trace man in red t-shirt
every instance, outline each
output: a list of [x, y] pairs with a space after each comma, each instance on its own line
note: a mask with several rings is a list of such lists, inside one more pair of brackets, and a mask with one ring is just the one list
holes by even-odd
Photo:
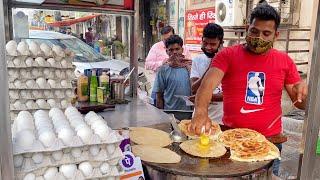
[[224, 124], [233, 128], [248, 128], [253, 129], [263, 134], [268, 137], [276, 135], [282, 132], [281, 115], [281, 94], [284, 87], [297, 108], [304, 109], [307, 92], [307, 85], [300, 78], [299, 74], [293, 61], [288, 55], [273, 48], [273, 43], [279, 35], [277, 29], [280, 23], [280, 17], [274, 8], [268, 5], [259, 5], [253, 11], [250, 17], [250, 23], [247, 27], [247, 31], [246, 44], [237, 45], [232, 47], [225, 48], [215, 56], [210, 70], [206, 74], [198, 91], [196, 96], [195, 107], [195, 112], [190, 129], [199, 135], [203, 126], [209, 131], [211, 122], [208, 116], [208, 106], [212, 96], [212, 92], [221, 82], [222, 84], [224, 103], [224, 115], [223, 120]]

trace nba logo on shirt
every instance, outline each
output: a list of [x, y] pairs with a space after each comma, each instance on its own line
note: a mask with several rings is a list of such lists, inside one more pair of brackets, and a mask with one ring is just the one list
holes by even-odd
[[259, 105], [263, 104], [263, 100], [265, 91], [265, 73], [261, 72], [252, 72], [252, 71], [248, 73], [247, 78], [247, 86], [246, 91], [245, 102], [249, 104]]

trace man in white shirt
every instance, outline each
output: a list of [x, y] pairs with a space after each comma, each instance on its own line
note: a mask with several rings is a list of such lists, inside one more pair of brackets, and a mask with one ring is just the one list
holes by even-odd
[[[203, 77], [209, 68], [211, 64], [212, 59], [222, 45], [223, 43], [224, 32], [222, 27], [216, 24], [212, 23], [208, 23], [203, 30], [202, 45], [201, 49], [204, 53], [197, 56], [192, 59], [192, 64], [190, 76], [192, 85], [192, 94], [195, 95], [201, 83]], [[209, 119], [217, 121], [222, 124], [223, 110], [223, 105], [222, 101], [223, 99], [221, 85], [213, 91], [213, 95], [214, 93], [214, 98], [209, 106]], [[193, 96], [189, 98], [192, 100], [195, 97]]]

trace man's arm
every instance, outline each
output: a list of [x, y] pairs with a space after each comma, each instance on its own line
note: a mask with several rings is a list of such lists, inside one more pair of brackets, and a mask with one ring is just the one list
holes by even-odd
[[[201, 78], [191, 78], [192, 88], [191, 86], [192, 94], [194, 95], [196, 94], [198, 89], [200, 86], [204, 76]], [[211, 101], [215, 102], [219, 102], [223, 101], [223, 94], [221, 93], [216, 93], [218, 94], [214, 94], [214, 97], [213, 95]], [[194, 99], [191, 95], [190, 100]]]
[[308, 88], [306, 83], [302, 81], [299, 82], [295, 84], [291, 84], [285, 85], [285, 88], [289, 96], [292, 101], [292, 102], [296, 102], [295, 105], [298, 108], [304, 110], [306, 105], [306, 99], [308, 91]]
[[160, 109], [164, 109], [164, 102], [163, 93], [161, 92], [157, 92], [156, 95], [156, 107]]
[[205, 126], [207, 131], [210, 129], [211, 125], [211, 121], [208, 116], [208, 107], [212, 97], [213, 88], [214, 90], [221, 82], [224, 76], [224, 72], [223, 71], [219, 69], [214, 67], [209, 70], [205, 75], [203, 80], [198, 90], [196, 95], [195, 106], [195, 111], [193, 121], [192, 119], [191, 131], [195, 132], [196, 134], [200, 134], [201, 132], [202, 127]]

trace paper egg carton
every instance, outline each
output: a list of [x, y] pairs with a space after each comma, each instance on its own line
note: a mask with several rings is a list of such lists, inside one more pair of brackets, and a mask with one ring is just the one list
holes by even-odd
[[[45, 177], [49, 179], [70, 180], [80, 180], [98, 178], [115, 177], [116, 179], [120, 176], [124, 174], [124, 171], [119, 164], [115, 165], [111, 165], [107, 162], [99, 162], [87, 161], [77, 164], [66, 164], [56, 167], [48, 167], [36, 170], [32, 172], [26, 173], [16, 173], [16, 179], [18, 180], [23, 179], [27, 177], [36, 178], [43, 178]], [[82, 164], [85, 164], [83, 163], [89, 164], [89, 168], [83, 168]]]
[[[103, 126], [107, 126], [105, 122], [99, 122], [102, 120], [95, 118], [99, 116], [92, 112], [86, 116], [87, 121], [92, 121], [88, 123], [83, 116], [75, 107], [68, 107], [65, 112], [66, 116], [64, 114], [60, 109], [56, 108], [51, 109], [49, 113], [47, 111], [41, 110], [36, 111], [33, 115], [26, 111], [21, 111], [14, 122], [12, 130], [13, 144], [13, 151], [15, 155], [28, 153], [57, 151], [73, 147], [80, 147], [90, 145], [112, 144], [121, 142], [123, 138], [118, 132], [109, 128], [100, 128]], [[26, 141], [22, 140], [26, 135], [33, 139]], [[72, 120], [71, 115], [75, 119]]]
[[67, 69], [74, 69], [74, 67], [72, 64], [72, 58], [64, 58], [60, 60], [58, 60], [54, 58], [34, 57], [28, 56], [21, 56], [13, 57], [7, 56], [7, 67], [15, 69], [16, 68], [40, 68]]
[[39, 78], [43, 78], [46, 80], [50, 79], [62, 81], [64, 80], [69, 81], [73, 80], [75, 78], [74, 71], [73, 69], [62, 69], [42, 68], [19, 68], [11, 69], [8, 69], [8, 77], [9, 82], [14, 82], [15, 80], [19, 80], [24, 82], [28, 80], [32, 80], [36, 81]]
[[[32, 153], [21, 155], [15, 155], [14, 158], [15, 172], [28, 173], [42, 168], [59, 166], [65, 164], [78, 164], [85, 161], [105, 162], [106, 160], [111, 165], [117, 165], [120, 160], [123, 159], [123, 153], [119, 147], [119, 143], [108, 145], [91, 146], [87, 146], [79, 148], [72, 148], [66, 149], [62, 151], [51, 152], [37, 153]], [[107, 148], [113, 146], [111, 149]]]
[[9, 89], [9, 94], [10, 102], [14, 102], [16, 100], [28, 100], [47, 99], [45, 100], [54, 99], [58, 100], [65, 99], [70, 99], [74, 97], [75, 96], [74, 89], [67, 89], [60, 90], [60, 89], [40, 90], [17, 90], [11, 89], [10, 91]]

